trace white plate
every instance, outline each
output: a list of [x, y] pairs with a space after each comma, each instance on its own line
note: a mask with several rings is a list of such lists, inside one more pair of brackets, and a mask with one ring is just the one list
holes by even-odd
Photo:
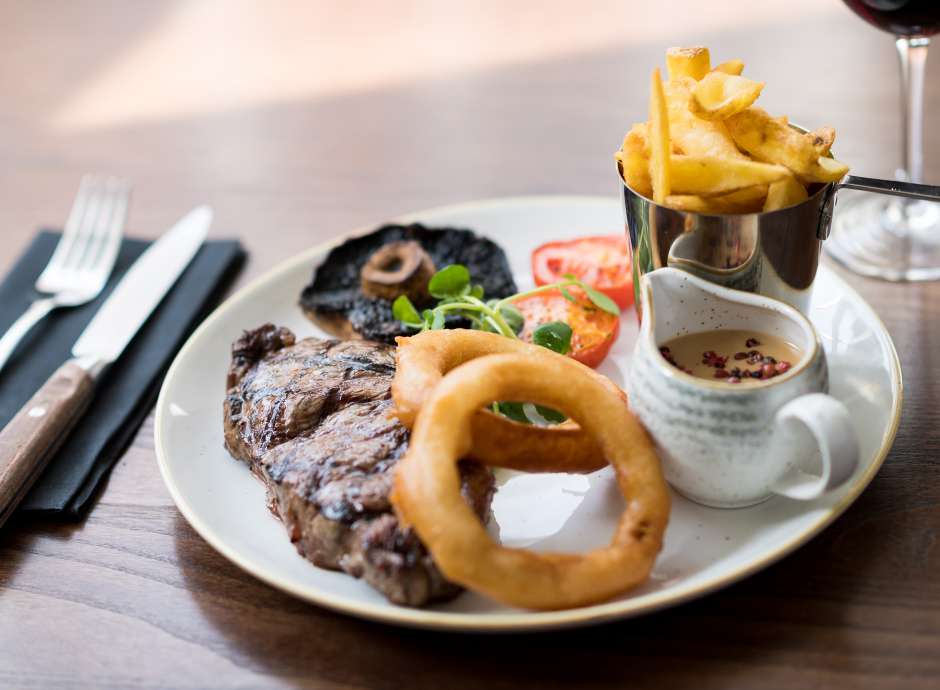
[[[205, 321], [183, 347], [166, 377], [156, 410], [156, 450], [163, 478], [179, 509], [197, 532], [227, 558], [267, 583], [309, 601], [356, 616], [416, 627], [483, 631], [552, 628], [587, 624], [638, 615], [692, 599], [744, 578], [788, 554], [826, 527], [856, 499], [877, 472], [894, 438], [899, 419], [902, 385], [897, 355], [886, 330], [871, 308], [825, 265], [819, 268], [811, 317], [821, 336], [829, 358], [832, 394], [847, 404], [860, 437], [862, 461], [851, 482], [833, 495], [809, 503], [777, 498], [744, 510], [706, 509], [675, 494], [665, 545], [649, 581], [639, 589], [609, 603], [559, 612], [532, 612], [504, 607], [468, 591], [450, 603], [421, 610], [395, 606], [366, 584], [344, 574], [317, 568], [297, 554], [281, 524], [266, 510], [263, 486], [223, 449], [222, 403], [231, 342], [244, 330], [268, 322], [289, 327], [301, 337], [320, 334], [296, 306], [298, 295], [331, 245], [324, 245], [288, 260], [230, 298]], [[608, 471], [588, 476], [506, 474], [494, 502], [495, 520], [504, 543], [532, 548], [575, 551], [608, 541], [622, 503]], [[620, 204], [604, 198], [536, 197], [463, 204], [414, 214], [402, 220], [471, 228], [499, 242], [506, 251], [520, 287], [530, 286], [529, 255], [542, 242], [581, 235], [623, 232]], [[601, 370], [622, 386], [637, 328], [634, 312], [625, 312], [620, 339]]]

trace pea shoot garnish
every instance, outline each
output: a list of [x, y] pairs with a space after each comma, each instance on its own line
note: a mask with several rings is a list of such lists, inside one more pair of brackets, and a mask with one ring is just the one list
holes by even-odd
[[[604, 311], [619, 317], [620, 309], [613, 300], [569, 274], [564, 275], [564, 280], [499, 299], [485, 300], [483, 286], [472, 283], [468, 268], [459, 264], [452, 264], [443, 268], [433, 275], [428, 284], [428, 293], [439, 301], [436, 306], [420, 312], [406, 295], [399, 296], [393, 303], [393, 316], [407, 326], [419, 332], [444, 329], [447, 316], [457, 316], [469, 320], [474, 329], [497, 333], [517, 340], [525, 324], [524, 316], [513, 303], [536, 294], [557, 290], [570, 302], [578, 302], [569, 289], [573, 287], [581, 289], [593, 305]], [[544, 425], [555, 424], [565, 421], [565, 416], [555, 410], [525, 402], [502, 401], [492, 403], [492, 410], [520, 423]], [[551, 321], [540, 325], [532, 331], [532, 342], [564, 356], [571, 350], [572, 328], [564, 321]]]
[[[610, 298], [569, 274], [561, 281], [499, 299], [485, 300], [483, 286], [472, 283], [470, 273], [464, 265], [453, 264], [440, 269], [429, 281], [428, 292], [439, 301], [435, 307], [419, 312], [407, 296], [401, 295], [393, 303], [393, 315], [405, 325], [418, 331], [444, 329], [447, 315], [460, 316], [470, 321], [474, 329], [498, 333], [508, 338], [517, 338], [524, 325], [524, 317], [512, 302], [537, 294], [557, 290], [570, 302], [577, 301], [568, 288], [576, 287], [581, 290], [595, 307], [614, 315], [619, 315], [620, 309]], [[552, 321], [541, 325], [532, 332], [532, 339], [534, 343], [561, 354], [567, 354], [571, 348], [572, 328], [562, 321]]]

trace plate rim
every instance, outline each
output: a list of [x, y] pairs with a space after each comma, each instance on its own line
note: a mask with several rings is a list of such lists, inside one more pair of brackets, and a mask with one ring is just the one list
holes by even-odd
[[[891, 423], [883, 435], [875, 459], [842, 500], [825, 510], [816, 522], [759, 559], [705, 582], [645, 595], [642, 604], [631, 604], [629, 599], [558, 611], [532, 611], [521, 613], [470, 613], [387, 606], [335, 597], [294, 585], [263, 566], [259, 566], [232, 548], [205, 523], [181, 493], [168, 466], [164, 428], [169, 390], [182, 362], [206, 332], [226, 313], [271, 282], [350, 238], [372, 231], [377, 226], [373, 223], [361, 226], [310, 248], [273, 266], [228, 297], [209, 314], [187, 339], [175, 357], [164, 378], [155, 407], [154, 446], [161, 477], [176, 507], [194, 530], [215, 550], [243, 570], [269, 585], [300, 599], [337, 612], [373, 621], [415, 628], [469, 632], [516, 632], [583, 626], [643, 615], [690, 601], [740, 581], [775, 563], [815, 537], [839, 517], [865, 490], [882, 466], [892, 446], [899, 427], [903, 398], [902, 370], [896, 349], [886, 326], [870, 304], [828, 264], [821, 264], [832, 276], [839, 287], [856, 300], [880, 328], [877, 335], [887, 347], [893, 391]], [[443, 205], [400, 215], [383, 223], [414, 222], [418, 219], [476, 209], [527, 204], [617, 204], [611, 197], [583, 195], [527, 195], [494, 198]]]

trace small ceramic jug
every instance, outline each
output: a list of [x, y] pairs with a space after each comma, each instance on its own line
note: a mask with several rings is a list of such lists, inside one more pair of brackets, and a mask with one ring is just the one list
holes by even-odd
[[[795, 499], [811, 500], [845, 483], [858, 462], [858, 442], [845, 405], [828, 395], [828, 371], [824, 352], [814, 328], [799, 311], [780, 301], [715, 285], [679, 269], [663, 268], [644, 275], [640, 287], [643, 315], [640, 334], [635, 347], [628, 385], [631, 407], [654, 438], [668, 481], [679, 492], [694, 501], [714, 507], [732, 508], [754, 505], [777, 493]], [[779, 337], [797, 346], [802, 355], [787, 372], [761, 382], [735, 383], [708, 380], [688, 375], [665, 360], [659, 348], [670, 339], [689, 334], [722, 329], [739, 330]]]

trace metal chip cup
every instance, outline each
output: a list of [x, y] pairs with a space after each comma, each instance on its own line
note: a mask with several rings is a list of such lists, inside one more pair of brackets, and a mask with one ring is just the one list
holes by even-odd
[[814, 281], [819, 264], [822, 242], [828, 237], [837, 190], [844, 188], [930, 200], [940, 200], [940, 187], [852, 176], [846, 176], [841, 182], [815, 185], [807, 199], [795, 205], [775, 211], [757, 213], [709, 215], [676, 210], [660, 205], [638, 193], [625, 183], [621, 166], [618, 162], [626, 229], [632, 253], [634, 286], [637, 308], [640, 309], [639, 282], [643, 274], [667, 266], [682, 269], [718, 285], [755, 293], [781, 300], [808, 314]]

